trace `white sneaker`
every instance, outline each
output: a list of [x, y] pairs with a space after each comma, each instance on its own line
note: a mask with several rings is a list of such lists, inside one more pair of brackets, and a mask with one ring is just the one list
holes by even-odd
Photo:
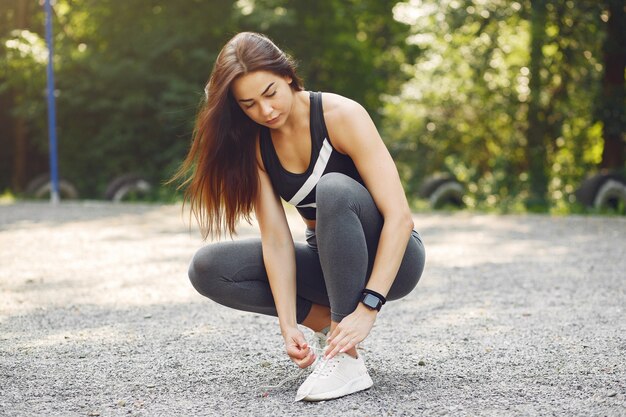
[[[328, 327], [320, 332], [315, 332], [309, 343], [309, 347], [316, 356], [315, 362], [310, 366], [314, 368], [323, 356], [327, 343], [327, 339]], [[308, 368], [303, 368], [295, 375], [283, 379], [282, 381], [275, 385], [267, 384], [269, 385], [260, 385], [259, 388], [264, 391], [262, 395], [268, 395], [267, 391], [279, 388], [288, 382], [300, 378], [305, 373]]]
[[370, 388], [374, 384], [368, 373], [361, 355], [356, 359], [346, 353], [340, 353], [328, 360], [321, 359], [317, 362], [313, 371], [300, 387], [297, 392], [295, 401], [305, 400], [308, 401], [319, 401], [333, 399]]
[[327, 345], [327, 334], [320, 332], [315, 332], [311, 341], [310, 347], [316, 355], [316, 356], [321, 357]]

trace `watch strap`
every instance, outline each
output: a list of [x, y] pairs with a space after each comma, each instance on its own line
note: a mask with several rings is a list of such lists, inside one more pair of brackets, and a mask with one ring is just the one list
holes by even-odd
[[364, 294], [370, 294], [376, 297], [381, 301], [381, 302], [383, 306], [386, 302], [386, 298], [381, 294], [373, 290], [366, 288], [361, 292]]

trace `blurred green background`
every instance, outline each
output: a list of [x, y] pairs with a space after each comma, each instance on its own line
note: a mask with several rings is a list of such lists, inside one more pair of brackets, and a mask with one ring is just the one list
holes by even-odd
[[[160, 185], [173, 174], [188, 149], [194, 116], [202, 99], [204, 87], [219, 49], [233, 34], [245, 30], [263, 32], [296, 58], [307, 89], [341, 93], [363, 104], [375, 120], [397, 164], [410, 201], [419, 209], [420, 187], [436, 173], [456, 179], [463, 186], [463, 206], [505, 212], [531, 210], [569, 213], [584, 210], [574, 194], [585, 178], [598, 173], [624, 175], [624, 66], [626, 59], [624, 0], [583, 1], [427, 0], [418, 1], [356, 0], [211, 0], [55, 0], [54, 11], [55, 68], [60, 175], [75, 186], [81, 198], [102, 199], [113, 179], [132, 172], [154, 184], [148, 199], [168, 202], [180, 197], [173, 188]], [[0, 0], [0, 193], [24, 197], [29, 182], [48, 171], [48, 140], [45, 97], [47, 50], [44, 39], [44, 8], [35, 0]], [[615, 210], [625, 211], [619, 200]]]

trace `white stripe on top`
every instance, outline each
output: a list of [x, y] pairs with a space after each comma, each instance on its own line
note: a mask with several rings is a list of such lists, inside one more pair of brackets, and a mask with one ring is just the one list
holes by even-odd
[[325, 170], [333, 150], [327, 138], [325, 138], [313, 170], [311, 174], [302, 186], [288, 202], [293, 205], [296, 206], [311, 192], [318, 182]]

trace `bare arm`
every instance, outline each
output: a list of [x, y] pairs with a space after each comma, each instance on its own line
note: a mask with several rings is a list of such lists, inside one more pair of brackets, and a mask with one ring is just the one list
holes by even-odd
[[332, 116], [328, 128], [331, 139], [338, 150], [350, 156], [357, 168], [384, 219], [383, 226], [372, 272], [366, 287], [386, 296], [398, 272], [413, 226], [412, 215], [402, 187], [396, 167], [374, 124], [364, 108], [357, 103], [339, 96], [332, 96], [337, 102], [337, 107], [331, 111]]
[[263, 170], [259, 169], [260, 189], [255, 205], [255, 212], [262, 238], [263, 257], [271, 288], [278, 314], [281, 329], [296, 326], [296, 305], [295, 258], [294, 245], [283, 207], [278, 197], [274, 192], [268, 176]]
[[[363, 107], [357, 103], [340, 96], [329, 95], [330, 110], [325, 114], [330, 137], [336, 149], [350, 156], [356, 166], [384, 221], [371, 274], [365, 287], [386, 296], [394, 281], [403, 258], [413, 226], [412, 216], [399, 177], [396, 167], [373, 122]], [[328, 356], [332, 358], [336, 353], [350, 350], [367, 337], [376, 318], [377, 310], [370, 310], [360, 302], [355, 311], [343, 319], [330, 334]]]
[[269, 177], [262, 167], [260, 161], [258, 170], [260, 185], [255, 205], [255, 213], [261, 232], [263, 259], [277, 311], [282, 335], [285, 341], [285, 347], [288, 354], [295, 363], [302, 368], [309, 366], [316, 358], [309, 349], [303, 334], [297, 327], [296, 308], [296, 269], [294, 244], [280, 199], [273, 189]]

